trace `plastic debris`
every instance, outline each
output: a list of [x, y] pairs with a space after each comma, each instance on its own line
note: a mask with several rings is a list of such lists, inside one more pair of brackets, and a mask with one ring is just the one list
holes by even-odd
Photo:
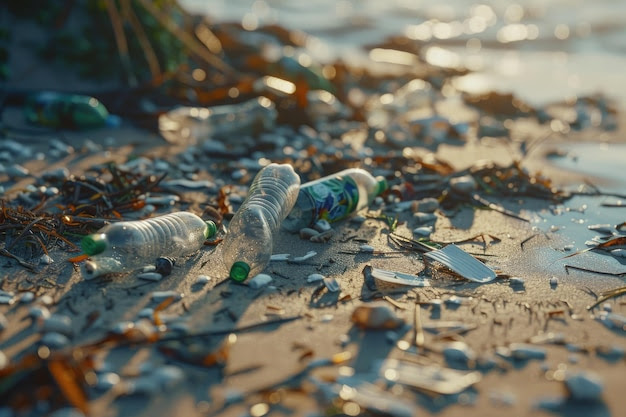
[[446, 395], [459, 394], [482, 379], [481, 373], [477, 371], [461, 371], [453, 369], [445, 368], [435, 365], [425, 365], [392, 359], [385, 359], [380, 366], [380, 374], [390, 381], [398, 383], [429, 392]]
[[267, 285], [273, 280], [271, 276], [266, 274], [257, 274], [257, 275], [253, 277], [249, 280], [248, 285], [250, 288], [257, 289]]
[[205, 285], [211, 281], [211, 279], [209, 276], [205, 275], [199, 275], [194, 282], [195, 285]]
[[371, 204], [375, 197], [387, 189], [387, 184], [384, 178], [375, 178], [368, 172], [362, 169], [352, 168], [303, 184], [300, 188], [297, 200], [293, 208], [283, 223], [285, 229], [292, 232], [296, 232], [305, 227], [312, 227], [318, 220], [323, 219], [329, 222], [333, 222], [341, 220]]
[[316, 282], [323, 281], [325, 277], [323, 275], [316, 273], [312, 274], [310, 274], [307, 278], [307, 282], [310, 283]]
[[458, 365], [469, 366], [469, 364], [475, 361], [476, 355], [474, 351], [465, 342], [455, 341], [446, 344], [443, 348], [442, 352], [447, 363], [451, 365]]
[[315, 251], [309, 251], [304, 255], [299, 257], [293, 258], [293, 262], [303, 262], [317, 255], [317, 252]]
[[403, 325], [404, 321], [395, 314], [386, 304], [375, 302], [356, 307], [352, 314], [351, 319], [356, 326], [365, 329], [394, 329]]
[[161, 280], [163, 277], [163, 275], [157, 272], [145, 272], [138, 275], [137, 276], [138, 279], [142, 279], [148, 281], [152, 281], [156, 282]]
[[544, 348], [522, 343], [513, 343], [509, 345], [510, 356], [515, 359], [523, 360], [534, 359], [538, 360], [542, 360], [546, 358], [546, 351]]
[[40, 341], [41, 344], [50, 348], [51, 349], [60, 349], [64, 348], [70, 344], [70, 339], [65, 335], [60, 333], [54, 332], [46, 332], [42, 337]]
[[411, 286], [420, 287], [426, 287], [431, 285], [429, 280], [427, 278], [415, 275], [393, 271], [386, 270], [377, 268], [372, 268], [371, 271], [372, 276], [380, 280], [387, 282]]
[[496, 278], [495, 272], [484, 264], [452, 243], [443, 248], [426, 253], [423, 255], [441, 263], [463, 277], [475, 282], [486, 283], [491, 281]]
[[157, 302], [161, 302], [165, 300], [165, 299], [172, 298], [177, 301], [183, 298], [185, 294], [172, 290], [168, 290], [164, 291], [156, 291], [152, 292], [151, 297], [152, 301]]
[[621, 332], [626, 332], [626, 316], [621, 315], [616, 313], [611, 313], [606, 311], [602, 311], [596, 316], [596, 320], [600, 321], [603, 324], [608, 328], [612, 330], [623, 331]]
[[326, 287], [329, 292], [339, 292], [340, 290], [340, 286], [336, 279], [333, 277], [325, 277], [324, 276], [323, 281]]
[[433, 230], [433, 226], [420, 226], [422, 227], [415, 228], [413, 231], [413, 235], [414, 235], [419, 238], [419, 237], [424, 238], [428, 237], [432, 234]]
[[297, 198], [300, 179], [294, 171], [292, 166], [287, 164], [270, 164], [263, 168], [255, 177], [250, 187], [247, 197], [235, 214], [229, 225], [229, 230], [221, 245], [222, 253], [222, 259], [229, 273], [230, 278], [239, 282], [243, 282], [250, 276], [254, 276], [261, 272], [270, 261], [274, 240], [284, 219], [292, 208]]

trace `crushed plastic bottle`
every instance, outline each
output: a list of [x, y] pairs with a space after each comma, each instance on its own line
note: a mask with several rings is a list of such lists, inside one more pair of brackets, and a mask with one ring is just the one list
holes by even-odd
[[202, 247], [205, 240], [216, 233], [217, 227], [212, 221], [204, 221], [198, 216], [190, 212], [178, 212], [144, 220], [119, 222], [105, 226], [96, 233], [83, 238], [81, 245], [84, 252], [91, 258], [85, 262], [82, 270], [83, 276], [86, 280], [108, 273], [124, 272], [134, 270], [153, 262], [158, 258], [165, 255], [169, 257], [179, 257], [192, 254]]
[[30, 95], [26, 100], [24, 109], [26, 120], [31, 123], [49, 127], [59, 128], [86, 129], [107, 126], [114, 127], [120, 125], [120, 117], [110, 114], [104, 105], [97, 99], [90, 96], [47, 91]]
[[272, 163], [261, 170], [254, 179], [250, 187], [248, 195], [230, 222], [229, 230], [221, 246], [223, 261], [229, 272], [232, 279], [241, 283], [249, 277], [258, 274], [269, 263], [273, 247], [273, 242], [283, 220], [291, 210], [297, 198], [300, 184], [300, 178], [294, 171], [291, 165]]
[[278, 115], [274, 103], [266, 97], [259, 97], [238, 104], [224, 105], [209, 107], [178, 107], [164, 114], [159, 117], [159, 131], [166, 140], [173, 143], [184, 143], [193, 144], [214, 137], [214, 138], [227, 137], [235, 133], [241, 134], [252, 133], [256, 130], [269, 129], [273, 127]]
[[367, 206], [388, 187], [386, 180], [380, 176], [376, 178], [365, 170], [358, 168], [350, 168], [329, 176], [305, 183], [300, 188], [299, 195], [294, 207], [283, 223], [283, 227], [290, 232], [296, 232], [303, 228], [312, 226], [317, 220], [324, 219], [329, 222], [333, 222], [343, 219]]

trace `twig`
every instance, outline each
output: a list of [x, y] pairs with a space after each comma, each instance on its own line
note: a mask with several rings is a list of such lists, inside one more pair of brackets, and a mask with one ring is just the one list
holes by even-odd
[[134, 87], [137, 85], [137, 81], [133, 73], [129, 55], [128, 46], [122, 23], [122, 20], [120, 15], [113, 0], [105, 0], [105, 2], [113, 30], [116, 43], [121, 63], [126, 73], [129, 86]]
[[611, 276], [622, 277], [626, 276], [626, 272], [616, 273], [604, 271], [591, 270], [591, 269], [580, 267], [569, 265], [564, 265], [565, 270], [569, 275], [569, 269], [572, 269], [584, 272], [595, 273], [601, 275], [606, 275]]
[[530, 222], [530, 220], [526, 218], [522, 217], [511, 211], [506, 209], [501, 206], [494, 203], [490, 202], [484, 198], [477, 194], [474, 194], [472, 198], [477, 202], [489, 209], [510, 217], [526, 222]]
[[603, 293], [603, 296], [598, 299], [597, 299], [595, 303], [587, 307], [587, 310], [591, 310], [603, 302], [615, 297], [626, 294], [626, 287], [621, 287], [616, 289], [612, 290], [607, 293]]
[[154, 50], [140, 22], [132, 8], [130, 0], [122, 0], [121, 3], [122, 11], [126, 18], [130, 23], [132, 28], [137, 36], [137, 39], [141, 47], [153, 78], [155, 79], [160, 77], [161, 71], [158, 59]]

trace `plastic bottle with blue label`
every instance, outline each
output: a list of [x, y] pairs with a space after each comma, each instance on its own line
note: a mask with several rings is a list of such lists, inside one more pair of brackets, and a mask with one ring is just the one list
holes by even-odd
[[294, 207], [282, 224], [285, 229], [292, 232], [296, 232], [305, 227], [312, 226], [317, 220], [324, 219], [331, 223], [343, 219], [369, 205], [373, 202], [374, 198], [386, 190], [388, 186], [385, 178], [372, 176], [368, 171], [358, 168], [352, 168], [303, 184], [300, 188], [299, 195]]

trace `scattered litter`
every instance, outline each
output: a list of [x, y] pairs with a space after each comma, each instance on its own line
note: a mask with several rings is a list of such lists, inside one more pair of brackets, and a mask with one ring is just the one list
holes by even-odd
[[483, 283], [489, 282], [496, 278], [495, 272], [472, 256], [453, 244], [449, 244], [445, 248], [425, 253], [424, 255], [432, 259], [441, 263], [463, 277], [472, 281]]
[[567, 373], [564, 382], [565, 386], [569, 393], [570, 398], [579, 401], [597, 401], [601, 399], [604, 389], [604, 385], [600, 376], [590, 371], [580, 371], [575, 373]]
[[434, 365], [425, 365], [392, 359], [385, 359], [380, 366], [380, 374], [390, 381], [398, 383], [429, 392], [446, 395], [459, 394], [482, 379], [481, 373], [477, 371], [461, 371], [442, 367]]
[[137, 276], [138, 279], [140, 279], [148, 281], [152, 281], [156, 282], [161, 280], [163, 277], [163, 275], [157, 272], [145, 272], [138, 275]]
[[393, 271], [385, 270], [377, 268], [372, 267], [371, 272], [372, 276], [380, 280], [392, 283], [420, 287], [425, 287], [430, 286], [430, 282], [427, 278], [416, 275], [409, 274]]
[[619, 249], [614, 249], [610, 251], [611, 255], [615, 256], [616, 257], [626, 258], [626, 249], [618, 248]]
[[459, 341], [455, 341], [446, 344], [442, 351], [444, 357], [446, 361], [449, 365], [460, 365], [467, 366], [471, 363], [475, 361], [476, 357], [475, 352], [471, 349], [467, 343]]
[[356, 326], [365, 329], [394, 329], [404, 325], [404, 320], [398, 317], [388, 305], [380, 302], [375, 302], [356, 307], [352, 314], [351, 319]]
[[511, 287], [517, 288], [524, 287], [525, 285], [525, 281], [523, 278], [519, 277], [513, 277], [509, 278], [509, 283]]
[[610, 313], [605, 311], [601, 311], [595, 318], [603, 324], [608, 328], [612, 330], [616, 330], [626, 332], [626, 316], [621, 315], [616, 313]]
[[266, 274], [259, 274], [249, 280], [248, 285], [250, 288], [257, 289], [269, 284], [273, 280], [271, 276]]

